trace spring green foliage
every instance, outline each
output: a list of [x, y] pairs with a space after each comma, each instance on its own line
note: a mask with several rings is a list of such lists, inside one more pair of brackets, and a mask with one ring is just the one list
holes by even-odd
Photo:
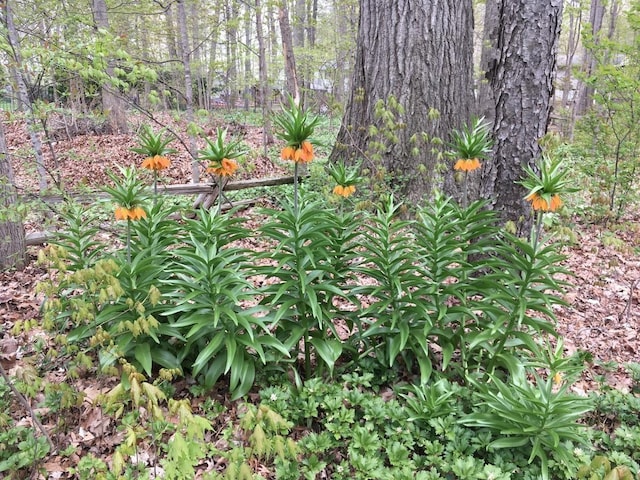
[[619, 219], [629, 208], [638, 201], [637, 160], [640, 153], [640, 120], [636, 106], [640, 100], [640, 58], [637, 34], [640, 30], [640, 16], [638, 12], [638, 1], [629, 11], [626, 19], [633, 34], [620, 41], [606, 38], [592, 38], [588, 31], [583, 32], [585, 46], [589, 48], [596, 62], [596, 68], [584, 81], [595, 89], [593, 98], [595, 105], [587, 115], [577, 123], [575, 150], [581, 157], [578, 167], [583, 179], [595, 217]]
[[167, 133], [163, 130], [159, 132], [155, 132], [146, 124], [141, 127], [141, 130], [138, 135], [138, 146], [131, 149], [134, 152], [146, 157], [165, 156], [177, 152], [176, 150], [168, 147], [168, 145], [175, 139], [171, 136], [165, 134]]
[[[170, 478], [192, 478], [200, 461], [211, 456], [225, 458], [225, 468], [207, 478], [255, 478], [252, 467], [257, 462], [271, 465], [279, 479], [313, 478], [325, 471], [332, 478], [469, 478], [575, 478], [577, 470], [592, 461], [590, 437], [578, 423], [595, 404], [604, 412], [606, 400], [579, 399], [568, 390], [582, 368], [583, 356], [565, 357], [554, 327], [553, 307], [563, 302], [559, 245], [515, 238], [499, 227], [495, 216], [480, 201], [464, 207], [438, 195], [412, 219], [400, 219], [401, 205], [387, 195], [372, 212], [335, 210], [320, 197], [302, 193], [298, 209], [285, 197], [277, 208], [263, 210], [265, 218], [257, 231], [266, 247], [261, 253], [244, 247], [253, 235], [237, 213], [221, 215], [205, 210], [176, 222], [177, 211], [159, 198], [142, 219], [127, 222], [129, 229], [120, 228], [120, 246], [107, 247], [97, 234], [95, 213], [70, 205], [64, 212], [68, 228], [40, 257], [54, 275], [39, 288], [47, 297], [44, 307], [44, 326], [55, 334], [59, 349], [77, 359], [67, 368], [92, 368], [93, 363], [121, 380], [102, 401], [105, 411], [119, 421], [124, 433], [107, 472], [99, 459], [86, 456], [73, 468], [78, 478], [137, 477], [152, 468], [129, 460], [138, 456], [140, 445], [151, 445]], [[204, 440], [213, 428], [208, 406], [197, 414], [172, 398], [169, 383], [179, 376], [194, 378], [201, 393], [224, 384], [234, 401], [263, 386], [260, 405], [244, 405], [240, 420], [219, 431], [227, 441], [209, 447]], [[637, 426], [620, 426], [614, 439], [598, 439], [612, 464], [636, 472]], [[64, 390], [49, 389], [49, 399], [62, 398], [69, 407], [78, 399]], [[309, 431], [305, 437], [292, 440], [296, 425]]]
[[22, 426], [13, 426], [9, 424], [7, 412], [11, 410], [11, 392], [8, 385], [0, 378], [0, 431], [0, 476], [9, 480], [22, 478], [19, 473], [22, 469], [36, 464], [44, 458], [49, 453], [49, 445], [44, 437], [37, 437], [35, 430]]
[[451, 135], [451, 140], [447, 145], [450, 150], [448, 153], [453, 159], [485, 159], [490, 152], [493, 144], [490, 137], [490, 125], [482, 118], [477, 118], [472, 120], [470, 125], [465, 125], [459, 130], [454, 130]]
[[288, 108], [284, 108], [280, 114], [274, 117], [274, 124], [278, 127], [277, 136], [286, 142], [287, 146], [295, 148], [300, 148], [303, 143], [308, 140], [310, 141], [316, 127], [320, 121], [319, 117], [314, 116], [296, 104], [293, 98], [290, 95], [288, 99], [289, 104]]

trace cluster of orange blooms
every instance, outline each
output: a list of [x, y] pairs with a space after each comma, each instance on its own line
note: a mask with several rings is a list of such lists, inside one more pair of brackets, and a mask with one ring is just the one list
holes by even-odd
[[297, 149], [295, 146], [287, 146], [282, 149], [281, 154], [281, 158], [284, 160], [291, 160], [297, 163], [307, 163], [312, 161], [314, 157], [313, 145], [308, 141], [303, 141]]
[[146, 213], [142, 207], [136, 206], [129, 208], [122, 206], [118, 206], [115, 211], [115, 216], [116, 220], [131, 220], [135, 221], [146, 217]]
[[151, 157], [147, 157], [142, 163], [142, 167], [151, 170], [157, 171], [165, 169], [170, 166], [170, 161], [166, 156], [156, 155]]
[[552, 195], [549, 201], [542, 197], [538, 192], [535, 192], [524, 198], [531, 203], [533, 210], [548, 212], [546, 211], [554, 212], [560, 208], [563, 204], [562, 200], [558, 194]]
[[480, 161], [476, 158], [471, 159], [458, 159], [454, 166], [454, 170], [460, 171], [464, 171], [468, 172], [473, 171], [480, 167], [481, 165]]
[[333, 190], [333, 194], [346, 198], [352, 195], [356, 190], [356, 189], [355, 185], [350, 185], [346, 186], [340, 185], [336, 185]]
[[207, 172], [218, 176], [225, 177], [233, 175], [238, 168], [237, 162], [233, 159], [223, 158], [220, 162], [220, 166], [218, 167], [211, 166], [207, 168]]

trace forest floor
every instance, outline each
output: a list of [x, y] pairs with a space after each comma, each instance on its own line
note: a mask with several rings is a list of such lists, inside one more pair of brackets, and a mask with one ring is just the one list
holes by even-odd
[[[580, 381], [573, 386], [574, 391], [582, 394], [597, 389], [603, 379], [611, 386], [628, 392], [632, 381], [624, 368], [624, 363], [640, 361], [640, 214], [613, 225], [586, 224], [578, 219], [565, 219], [573, 238], [563, 247], [564, 267], [574, 275], [568, 278], [570, 284], [564, 295], [567, 305], [556, 308], [557, 328], [563, 339], [566, 352], [589, 351], [593, 359]], [[67, 189], [72, 190], [103, 185], [108, 182], [107, 171], [122, 166], [140, 164], [141, 157], [129, 150], [135, 146], [135, 135], [76, 135], [67, 137], [65, 128], [58, 128], [54, 147], [62, 173], [61, 180]], [[38, 319], [42, 298], [35, 293], [35, 285], [47, 274], [35, 261], [39, 247], [29, 247], [29, 263], [22, 271], [0, 272], [0, 358], [6, 370], [18, 368], [22, 357], [32, 350], [33, 335], [24, 334], [16, 337], [9, 332], [17, 320]], [[37, 174], [28, 153], [30, 148], [28, 135], [22, 124], [10, 123], [6, 126], [7, 140], [12, 157], [15, 179], [21, 194], [33, 192], [37, 189]], [[258, 178], [289, 174], [287, 167], [262, 155], [255, 154], [250, 160], [252, 167], [243, 169], [238, 178]], [[191, 175], [191, 166], [184, 146], [175, 146], [180, 151], [171, 157], [172, 165], [163, 175], [168, 183], [189, 183]], [[237, 123], [218, 125], [211, 123], [209, 135], [213, 137], [216, 126], [228, 126], [230, 134], [242, 137], [249, 145], [262, 145], [262, 130]], [[94, 398], [104, 387], [87, 378], [80, 385], [88, 399]], [[100, 422], [95, 411], [91, 410], [83, 415], [84, 435], [96, 428], [90, 422]], [[41, 230], [44, 219], [36, 213], [26, 224], [27, 232]], [[45, 152], [49, 166], [53, 165], [50, 152], [45, 144]], [[76, 431], [76, 441], [83, 441]], [[174, 129], [185, 128], [174, 123]]]

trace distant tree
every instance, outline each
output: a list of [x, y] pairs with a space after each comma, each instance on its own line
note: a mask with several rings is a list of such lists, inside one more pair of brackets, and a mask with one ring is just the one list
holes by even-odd
[[27, 75], [27, 68], [23, 60], [22, 50], [18, 33], [14, 22], [13, 11], [11, 5], [11, 1], [0, 2], [0, 13], [3, 26], [6, 33], [6, 42], [11, 62], [11, 67], [16, 84], [14, 89], [18, 92], [19, 103], [25, 110], [25, 119], [29, 135], [35, 158], [39, 181], [39, 187], [42, 192], [48, 188], [48, 174], [45, 166], [42, 148], [42, 142], [39, 135], [38, 126], [35, 118], [33, 100], [29, 92], [29, 83]]
[[525, 189], [517, 183], [523, 176], [523, 166], [533, 166], [541, 151], [539, 141], [546, 133], [552, 106], [557, 49], [562, 15], [563, 0], [487, 0], [487, 15], [485, 19], [485, 45], [489, 50], [485, 52], [486, 76], [489, 87], [485, 93], [490, 97], [482, 99], [481, 104], [485, 106], [484, 116], [493, 121], [494, 148], [492, 161], [486, 162], [482, 171], [482, 194], [501, 215], [504, 222], [512, 222], [520, 234], [528, 234], [530, 226], [530, 206], [524, 199]]
[[285, 80], [285, 91], [298, 102], [300, 101], [300, 88], [293, 45], [293, 35], [289, 16], [289, 12], [287, 4], [287, 0], [282, 0], [279, 5], [278, 10], [278, 18], [280, 29], [282, 46], [282, 50], [284, 58]]
[[[108, 121], [109, 127], [111, 133], [127, 133], [128, 129], [126, 113], [126, 104], [122, 97], [113, 83], [107, 81], [102, 84], [102, 107]], [[98, 34], [100, 35], [106, 34], [110, 31], [106, 0], [92, 0], [92, 7], [95, 25], [95, 30], [104, 30]], [[106, 62], [104, 68], [107, 75], [112, 78], [115, 76], [114, 60], [107, 54]]]
[[[183, 68], [184, 90], [184, 98], [186, 106], [186, 117], [190, 125], [195, 124], [195, 118], [193, 102], [193, 83], [192, 83], [190, 47], [187, 29], [187, 18], [184, 0], [177, 0], [179, 43]], [[197, 150], [196, 139], [190, 127], [189, 138], [189, 152], [192, 158], [192, 183], [198, 183], [200, 176], [199, 164], [197, 158]]]
[[[443, 2], [417, 2], [409, 0], [382, 2], [375, 0], [361, 0], [356, 56], [352, 87], [342, 124], [330, 159], [354, 161], [365, 157], [374, 150], [381, 163], [384, 177], [390, 177], [399, 193], [411, 204], [416, 205], [431, 192], [437, 172], [438, 154], [432, 150], [436, 145], [430, 143], [435, 136], [445, 141], [451, 130], [467, 122], [472, 109], [472, 51], [473, 13], [471, 0]], [[452, 174], [448, 174], [444, 181], [448, 191], [455, 189]], [[375, 135], [385, 128], [385, 142], [380, 142]], [[387, 105], [385, 113], [380, 104]], [[389, 123], [389, 115], [396, 117]]]
[[264, 35], [263, 22], [263, 8], [261, 0], [255, 0], [256, 22], [256, 34], [258, 45], [259, 81], [257, 92], [257, 102], [261, 109], [263, 120], [263, 133], [264, 155], [267, 156], [267, 145], [273, 142], [273, 136], [269, 114], [270, 108], [268, 100], [268, 67], [266, 55], [266, 40]]
[[[605, 5], [602, 0], [591, 0], [591, 4], [589, 14], [589, 36], [597, 43], [599, 43], [600, 32], [603, 26], [603, 21], [605, 13]], [[588, 82], [581, 82], [576, 100], [575, 111], [575, 116], [583, 116], [592, 105], [594, 89]], [[596, 67], [595, 59], [591, 53], [590, 48], [585, 48], [582, 68], [584, 76], [588, 77], [592, 74]]]

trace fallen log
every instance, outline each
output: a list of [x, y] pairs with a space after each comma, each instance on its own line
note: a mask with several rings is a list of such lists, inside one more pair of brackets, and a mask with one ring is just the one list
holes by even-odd
[[[217, 183], [198, 183], [196, 184], [182, 184], [158, 185], [158, 193], [165, 195], [184, 195], [213, 194], [217, 192]], [[280, 177], [274, 177], [227, 182], [222, 191], [233, 191], [253, 188], [291, 184], [295, 181], [293, 176], [282, 176]], [[22, 199], [38, 199], [48, 203], [59, 203], [68, 199], [72, 199], [81, 203], [90, 203], [94, 201], [98, 198], [107, 198], [108, 196], [105, 192], [99, 191], [84, 193], [72, 193], [65, 195], [43, 195], [31, 194], [21, 195]]]
[[[49, 242], [55, 238], [55, 232], [49, 231], [38, 231], [34, 232], [30, 232], [25, 235], [25, 246], [35, 246], [42, 245]], [[223, 204], [222, 211], [226, 211], [235, 208], [246, 208], [254, 205], [264, 199], [261, 198], [253, 198], [255, 199], [250, 199], [233, 202], [233, 204]], [[175, 220], [180, 220], [184, 216], [177, 214], [171, 218]], [[193, 218], [196, 216], [188, 213], [183, 215], [188, 218]]]

